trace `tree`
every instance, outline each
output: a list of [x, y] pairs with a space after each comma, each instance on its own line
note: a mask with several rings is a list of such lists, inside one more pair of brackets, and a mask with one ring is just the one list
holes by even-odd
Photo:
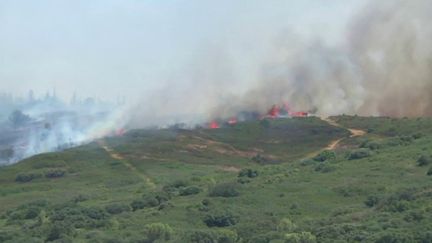
[[31, 120], [30, 116], [29, 116], [25, 114], [22, 111], [18, 110], [14, 110], [9, 117], [9, 120], [14, 127], [16, 128], [26, 124], [27, 123]]

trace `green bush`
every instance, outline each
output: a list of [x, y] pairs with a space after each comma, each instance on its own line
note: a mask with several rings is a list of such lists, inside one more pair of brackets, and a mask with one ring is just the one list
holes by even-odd
[[367, 149], [356, 149], [358, 150], [351, 151], [348, 157], [349, 160], [353, 160], [365, 158], [370, 156], [371, 154], [369, 150]]
[[309, 232], [303, 232], [299, 233], [290, 233], [285, 235], [285, 243], [315, 243], [316, 241], [316, 237]]
[[180, 189], [180, 191], [179, 195], [182, 196], [186, 196], [198, 194], [202, 191], [201, 190], [199, 187], [195, 186], [191, 186], [187, 187]]
[[376, 196], [369, 196], [364, 203], [365, 203], [366, 206], [371, 208], [372, 207], [376, 206], [379, 202], [379, 198]]
[[238, 177], [243, 177], [254, 178], [258, 176], [259, 175], [258, 171], [250, 169], [243, 169], [239, 172]]
[[189, 232], [186, 233], [183, 238], [183, 242], [194, 243], [233, 243], [237, 242], [238, 237], [236, 232], [231, 231], [229, 230], [221, 229], [219, 230], [197, 230]]
[[209, 227], [226, 227], [236, 225], [238, 221], [238, 217], [228, 211], [215, 211], [217, 212], [212, 212], [206, 215], [203, 221]]
[[432, 176], [432, 166], [431, 168], [429, 168], [428, 172], [427, 170], [427, 175], [430, 176]]
[[49, 216], [49, 220], [55, 224], [63, 224], [71, 227], [78, 228], [86, 228], [90, 229], [103, 227], [109, 225], [109, 215], [104, 209], [96, 207], [87, 208], [74, 204], [68, 204], [64, 205], [60, 205], [55, 207]]
[[117, 203], [113, 204], [111, 204], [106, 206], [105, 209], [108, 213], [113, 214], [121, 214], [119, 213], [130, 211], [130, 209], [129, 205], [128, 205]]
[[210, 197], [234, 197], [239, 196], [240, 193], [237, 190], [237, 184], [231, 183], [224, 183], [216, 185], [214, 187], [210, 189], [209, 194]]
[[49, 170], [45, 172], [45, 177], [48, 178], [59, 178], [65, 176], [66, 172], [65, 170], [61, 169], [51, 169], [53, 170]]
[[160, 205], [159, 201], [155, 198], [149, 197], [151, 198], [138, 199], [133, 201], [130, 205], [133, 211], [150, 207], [155, 207]]
[[319, 172], [326, 173], [332, 172], [336, 170], [336, 167], [335, 167], [331, 165], [326, 162], [325, 163], [321, 163], [316, 166], [315, 167], [315, 171]]
[[152, 243], [158, 240], [165, 241], [170, 240], [174, 232], [170, 226], [166, 224], [160, 223], [154, 223], [145, 226], [145, 230], [147, 238], [147, 242], [148, 242]]
[[21, 183], [29, 182], [35, 179], [41, 178], [43, 176], [39, 173], [18, 173], [20, 174], [16, 175], [15, 181], [18, 182], [23, 182]]
[[405, 234], [401, 232], [393, 232], [389, 233], [382, 233], [375, 242], [378, 243], [397, 243], [402, 242], [400, 243], [407, 242], [417, 242], [411, 237], [413, 236], [409, 234]]
[[289, 219], [287, 218], [285, 218], [281, 220], [277, 226], [277, 231], [283, 233], [288, 233], [294, 231], [296, 229], [296, 225]]
[[303, 167], [304, 166], [314, 165], [318, 162], [313, 159], [304, 159], [300, 161], [300, 163]]
[[360, 146], [362, 148], [366, 148], [372, 150], [377, 150], [381, 148], [381, 144], [375, 141], [365, 141], [367, 142], [363, 142]]
[[326, 151], [323, 151], [312, 159], [316, 160], [314, 161], [323, 162], [329, 160], [335, 159], [336, 157], [336, 156], [335, 152], [328, 150], [324, 150]]
[[419, 159], [417, 161], [417, 165], [420, 166], [424, 166], [428, 165], [432, 163], [432, 159], [431, 156], [425, 155], [421, 155]]

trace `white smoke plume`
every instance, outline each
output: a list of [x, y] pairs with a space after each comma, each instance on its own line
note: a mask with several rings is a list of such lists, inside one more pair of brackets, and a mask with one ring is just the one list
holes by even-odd
[[[154, 117], [161, 113], [173, 114], [177, 112], [196, 113], [201, 115], [203, 120], [217, 118], [228, 118], [246, 110], [264, 113], [273, 105], [285, 102], [296, 110], [313, 112], [320, 115], [352, 114], [401, 117], [432, 116], [432, 46], [430, 42], [432, 38], [432, 26], [428, 23], [432, 22], [432, 2], [427, 0], [418, 0], [410, 1], [397, 0], [393, 1], [372, 1], [352, 17], [347, 26], [343, 41], [331, 45], [319, 38], [305, 38], [291, 33], [277, 37], [274, 45], [266, 49], [268, 53], [253, 63], [247, 71], [254, 75], [245, 75], [238, 62], [241, 58], [232, 58], [236, 54], [213, 51], [200, 59], [199, 65], [193, 65], [196, 71], [189, 72], [189, 86], [180, 80], [181, 87], [170, 85], [164, 88], [164, 92], [153, 96], [148, 104], [151, 109], [150, 113], [139, 114], [138, 117]], [[245, 76], [249, 80], [241, 82]], [[133, 123], [138, 124], [135, 116]]]

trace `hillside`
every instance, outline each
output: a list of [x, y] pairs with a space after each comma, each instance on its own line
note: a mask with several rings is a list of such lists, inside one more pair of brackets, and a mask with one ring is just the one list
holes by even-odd
[[215, 242], [251, 242], [255, 243], [282, 242], [432, 242], [432, 118], [407, 119], [339, 116], [326, 121], [315, 117], [267, 120], [243, 123], [218, 129], [193, 129], [131, 130], [123, 136], [106, 138], [89, 144], [61, 152], [37, 155], [14, 165], [0, 168], [0, 242]]

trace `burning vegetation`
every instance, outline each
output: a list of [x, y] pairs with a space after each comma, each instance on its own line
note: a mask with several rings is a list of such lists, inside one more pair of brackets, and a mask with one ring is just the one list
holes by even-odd
[[308, 117], [310, 113], [309, 112], [292, 110], [288, 104], [284, 103], [283, 105], [273, 105], [265, 114], [261, 114], [257, 112], [242, 112], [232, 117], [227, 120], [219, 119], [215, 119], [208, 123], [207, 127], [210, 129], [216, 129], [221, 128], [221, 123], [224, 126], [232, 126], [236, 125], [240, 121], [250, 121], [254, 120], [273, 119], [278, 119], [298, 117]]

